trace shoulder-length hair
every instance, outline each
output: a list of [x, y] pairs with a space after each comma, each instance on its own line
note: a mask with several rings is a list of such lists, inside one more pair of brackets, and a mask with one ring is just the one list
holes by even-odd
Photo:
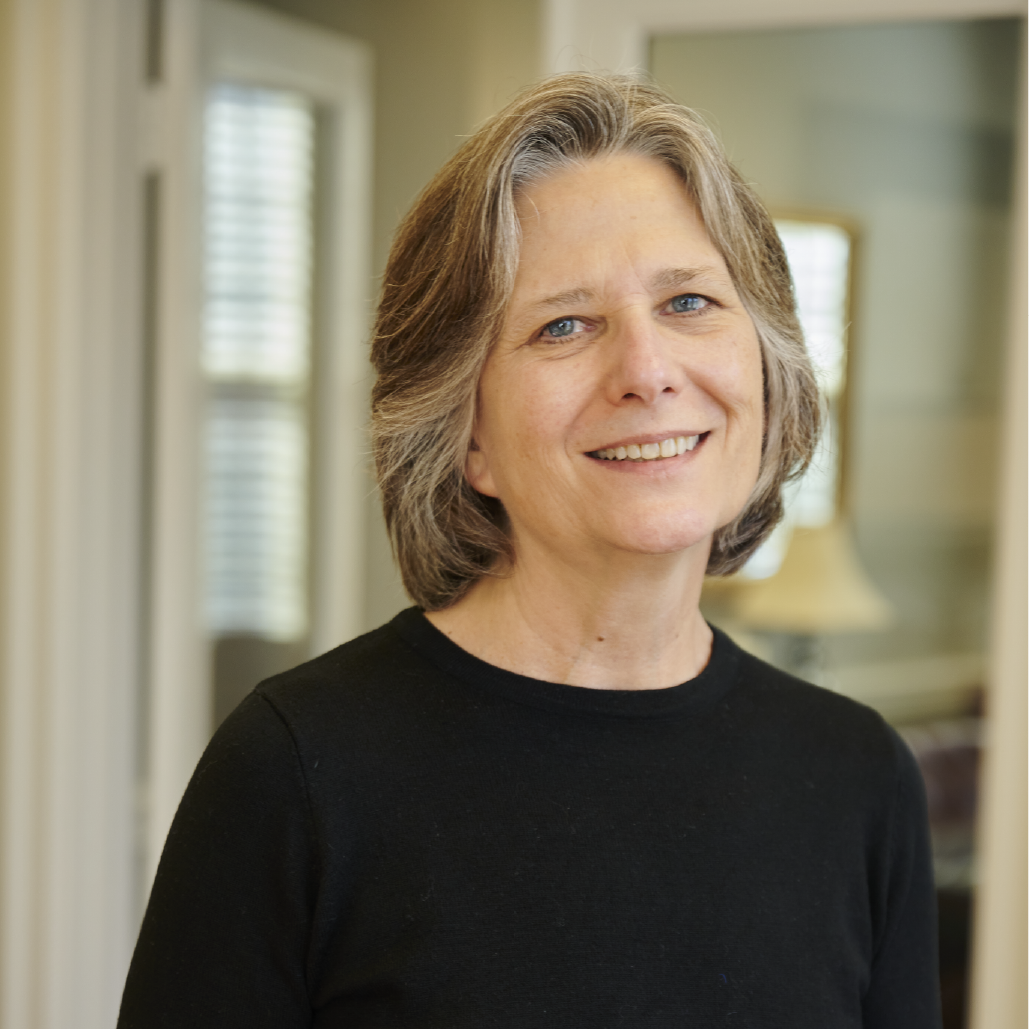
[[627, 78], [577, 73], [555, 76], [526, 91], [469, 138], [428, 185], [400, 225], [387, 264], [372, 345], [372, 359], [378, 375], [372, 393], [372, 447], [388, 530], [406, 589], [419, 606], [432, 611], [453, 604], [481, 575], [494, 573], [513, 557], [502, 504], [474, 491], [463, 471], [472, 437], [478, 386], [483, 366], [501, 330], [518, 263], [520, 235], [515, 203], [520, 190], [551, 172], [598, 157], [625, 152], [657, 159], [678, 172], [756, 327], [763, 357], [765, 412], [762, 457], [757, 481], [740, 515], [715, 533], [707, 570], [710, 575], [727, 575], [740, 567], [782, 517], [782, 486], [809, 466], [819, 427], [819, 395], [796, 315], [789, 269], [781, 243], [764, 205], [728, 161], [716, 138], [693, 111], [677, 104], [656, 86]]

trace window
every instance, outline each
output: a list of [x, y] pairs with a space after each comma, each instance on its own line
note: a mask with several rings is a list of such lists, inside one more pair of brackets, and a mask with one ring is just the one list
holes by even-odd
[[797, 310], [824, 403], [825, 427], [814, 458], [805, 476], [785, 491], [785, 517], [769, 539], [751, 557], [741, 574], [752, 579], [767, 578], [779, 571], [793, 528], [828, 525], [840, 512], [842, 440], [841, 436], [847, 369], [847, 346], [853, 242], [851, 232], [833, 221], [776, 219], [776, 226], [785, 249], [794, 282]]
[[308, 99], [288, 91], [220, 84], [209, 91], [205, 131], [205, 245], [202, 361], [208, 388], [205, 440], [206, 462], [206, 622], [211, 635], [254, 634], [280, 643], [303, 640], [308, 624], [309, 439], [312, 350], [312, 211], [314, 188], [315, 116]]
[[310, 458], [312, 446], [313, 217], [317, 136], [315, 110], [309, 98], [292, 91], [220, 82], [208, 89], [204, 132], [204, 302], [202, 316], [202, 363], [207, 389], [204, 435], [204, 524], [205, 620], [211, 642], [214, 718], [218, 723], [258, 679], [303, 660], [309, 625]]

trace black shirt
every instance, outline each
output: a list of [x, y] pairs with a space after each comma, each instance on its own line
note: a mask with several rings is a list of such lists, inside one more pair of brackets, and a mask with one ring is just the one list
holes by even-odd
[[742, 651], [716, 629], [711, 661], [698, 677], [673, 688], [641, 691], [598, 690], [542, 682], [499, 669], [468, 655], [411, 608], [380, 629], [261, 684], [219, 728], [193, 776], [169, 835], [130, 970], [119, 1023], [120, 1029], [291, 1029], [297, 1027], [364, 1029], [559, 1029], [750, 1027], [754, 1029], [938, 1029], [934, 902], [923, 792], [916, 764], [896, 734], [871, 709], [789, 677]]

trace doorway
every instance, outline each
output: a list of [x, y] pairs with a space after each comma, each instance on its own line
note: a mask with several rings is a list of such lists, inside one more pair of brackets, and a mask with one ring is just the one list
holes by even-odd
[[[791, 643], [806, 640], [809, 675], [876, 708], [904, 734], [920, 761], [928, 788], [940, 909], [941, 972], [947, 1028], [965, 1025], [971, 901], [977, 875], [973, 844], [987, 651], [1005, 334], [1007, 265], [1021, 24], [1014, 18], [732, 32], [657, 34], [650, 43], [650, 71], [678, 100], [700, 111], [722, 138], [731, 157], [776, 214], [849, 226], [856, 242], [847, 334], [846, 397], [838, 440], [843, 504], [852, 555], [889, 612], [879, 623], [818, 627], [761, 621], [747, 591], [774, 589], [775, 578], [721, 590], [708, 598], [708, 611], [772, 660], [789, 661]], [[789, 605], [784, 586], [773, 607], [780, 613]]]

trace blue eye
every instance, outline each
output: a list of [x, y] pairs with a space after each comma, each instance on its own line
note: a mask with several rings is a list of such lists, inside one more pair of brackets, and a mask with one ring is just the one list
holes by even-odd
[[700, 310], [709, 303], [705, 298], [695, 294], [685, 294], [673, 298], [670, 302], [671, 309], [677, 313], [686, 313]]
[[558, 338], [570, 335], [575, 331], [576, 319], [570, 318], [562, 318], [547, 324], [544, 328], [544, 332], [553, 338]]

